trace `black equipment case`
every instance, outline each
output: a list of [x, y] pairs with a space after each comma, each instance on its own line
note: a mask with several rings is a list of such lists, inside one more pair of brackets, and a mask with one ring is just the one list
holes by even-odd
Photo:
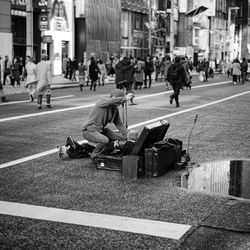
[[155, 143], [149, 148], [145, 148], [144, 165], [144, 176], [149, 178], [154, 177], [158, 177], [175, 168], [175, 164], [180, 161], [183, 153], [182, 148], [182, 141], [175, 139], [170, 138]]
[[144, 161], [145, 149], [149, 147], [153, 144], [164, 139], [168, 129], [170, 125], [168, 121], [164, 120], [145, 125], [141, 133], [129, 155], [124, 155], [121, 153], [109, 155], [102, 154], [95, 158], [95, 162], [97, 169], [112, 170], [117, 171], [121, 171], [123, 177], [131, 178], [135, 178], [144, 176], [144, 167], [145, 163]]

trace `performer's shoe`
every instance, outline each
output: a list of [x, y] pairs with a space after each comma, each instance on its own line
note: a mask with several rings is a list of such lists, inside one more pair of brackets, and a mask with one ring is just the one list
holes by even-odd
[[54, 108], [49, 104], [47, 104], [46, 107], [49, 108]]
[[75, 149], [76, 149], [76, 145], [75, 145], [74, 141], [70, 135], [68, 138], [67, 136], [66, 145], [66, 146], [70, 146], [74, 148]]
[[177, 102], [176, 107], [180, 107], [179, 102], [178, 104]]

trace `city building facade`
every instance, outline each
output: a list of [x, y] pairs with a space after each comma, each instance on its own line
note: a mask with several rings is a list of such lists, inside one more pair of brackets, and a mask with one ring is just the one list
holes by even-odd
[[87, 59], [92, 55], [105, 61], [111, 56], [123, 54], [143, 58], [149, 54], [153, 56], [176, 55], [187, 55], [197, 61], [202, 58], [215, 58], [219, 60], [224, 60], [244, 57], [249, 58], [250, 46], [250, 0], [117, 0], [6, 0], [0, 0], [0, 56], [8, 55], [11, 59], [15, 56], [23, 57], [29, 54], [39, 61], [42, 53], [46, 53], [52, 62], [53, 68], [53, 74], [62, 74], [62, 57], [66, 55], [71, 58], [76, 57], [78, 61], [83, 58]]

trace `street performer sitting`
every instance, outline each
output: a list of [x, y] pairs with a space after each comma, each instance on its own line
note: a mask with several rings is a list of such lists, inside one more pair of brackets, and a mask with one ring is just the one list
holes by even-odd
[[[90, 156], [93, 160], [97, 156], [103, 153], [107, 150], [119, 149], [125, 146], [126, 141], [128, 132], [125, 126], [121, 121], [119, 113], [118, 106], [123, 105], [126, 101], [130, 101], [134, 97], [132, 93], [125, 94], [122, 90], [118, 89], [114, 89], [109, 97], [104, 97], [98, 101], [90, 112], [86, 121], [84, 122], [82, 130], [83, 130], [83, 137], [90, 142], [95, 143], [96, 145]], [[111, 123], [114, 124], [118, 131], [115, 131], [106, 126]]]

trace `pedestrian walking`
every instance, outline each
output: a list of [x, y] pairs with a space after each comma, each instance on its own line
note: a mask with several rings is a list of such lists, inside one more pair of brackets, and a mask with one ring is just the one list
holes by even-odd
[[91, 81], [90, 90], [96, 91], [96, 84], [98, 83], [96, 83], [98, 79], [98, 75], [100, 72], [96, 62], [94, 58], [95, 57], [91, 57], [90, 59], [89, 72], [89, 77]]
[[176, 103], [176, 107], [179, 107], [179, 99], [180, 89], [182, 88], [182, 84], [185, 82], [185, 78], [186, 76], [184, 67], [181, 65], [179, 56], [176, 56], [173, 64], [170, 65], [168, 71], [167, 76], [167, 80], [169, 81], [172, 86], [174, 92], [171, 96], [170, 94], [170, 104], [172, 104], [174, 99]]
[[50, 61], [47, 61], [47, 55], [42, 55], [42, 59], [37, 65], [37, 77], [38, 81], [37, 88], [37, 97], [38, 95], [37, 104], [37, 108], [40, 109], [42, 108], [42, 100], [44, 93], [46, 96], [46, 104], [47, 108], [52, 108], [51, 103], [51, 65]]
[[72, 73], [71, 78], [72, 81], [77, 81], [76, 75], [78, 68], [78, 63], [76, 57], [74, 57], [71, 64], [71, 69]]
[[64, 74], [64, 78], [67, 78], [66, 75], [67, 68], [68, 56], [67, 54], [64, 54], [62, 65], [62, 73]]
[[26, 63], [24, 58], [23, 57], [19, 57], [21, 58], [18, 58], [19, 64], [20, 62], [19, 66], [19, 70], [20, 80], [23, 81], [24, 81], [24, 75], [25, 65]]
[[158, 78], [160, 74], [161, 70], [161, 62], [157, 56], [155, 58], [155, 64], [154, 62], [155, 70], [155, 81], [158, 81]]
[[165, 58], [164, 56], [161, 60], [160, 67], [160, 79], [161, 83], [163, 79], [164, 81], [164, 77], [165, 65]]
[[1, 102], [6, 102], [6, 98], [4, 93], [3, 78], [3, 69], [2, 58], [0, 55], [0, 92]]
[[3, 63], [3, 85], [5, 85], [6, 81], [6, 79], [11, 79], [9, 78], [11, 71], [10, 69], [11, 65], [11, 61], [10, 61], [8, 56], [6, 54], [5, 59]]
[[84, 60], [83, 57], [78, 65], [79, 77], [80, 92], [81, 91], [83, 91], [83, 87], [85, 83], [85, 76], [86, 78], [85, 74], [86, 75], [85, 73], [87, 69], [86, 65], [84, 64]]
[[183, 57], [181, 61], [182, 66], [184, 67], [185, 73], [185, 81], [183, 82], [183, 86], [188, 87], [186, 88], [191, 89], [191, 81], [192, 77], [191, 74], [191, 70], [189, 62], [186, 58], [187, 57]]
[[14, 88], [15, 83], [15, 81], [20, 88], [20, 72], [19, 74], [20, 63], [16, 57], [14, 57], [13, 62], [10, 67], [10, 78], [11, 84]]
[[68, 58], [66, 64], [66, 72], [64, 77], [67, 79], [71, 79], [72, 75], [71, 66], [71, 60], [72, 59]]
[[152, 79], [152, 74], [154, 71], [154, 67], [153, 62], [149, 54], [146, 58], [145, 62], [144, 73], [144, 88], [147, 88], [147, 78], [149, 78], [149, 83], [148, 87], [150, 88], [151, 87]]
[[135, 79], [134, 88], [136, 91], [139, 87], [140, 90], [143, 84], [143, 77], [144, 65], [145, 65], [143, 61], [139, 58], [138, 57], [135, 61], [134, 68], [134, 77]]
[[168, 69], [171, 64], [171, 57], [168, 55], [167, 54], [165, 58], [164, 71], [164, 78], [166, 82], [166, 87], [168, 91], [169, 89], [170, 91], [171, 87], [170, 83], [167, 78]]
[[233, 84], [236, 85], [238, 80], [239, 81], [240, 81], [241, 71], [241, 66], [239, 60], [237, 58], [233, 61], [232, 66], [232, 76]]
[[247, 75], [247, 79], [249, 82], [250, 78], [250, 59], [248, 59], [247, 64], [248, 64]]
[[103, 64], [103, 60], [99, 60], [98, 67], [100, 72], [99, 75], [99, 80], [98, 78], [99, 82], [99, 86], [102, 86], [100, 85], [104, 86], [106, 77], [107, 77], [106, 67], [104, 63]]
[[29, 98], [30, 96], [30, 102], [32, 102], [34, 101], [34, 97], [36, 93], [38, 80], [37, 78], [36, 65], [33, 61], [31, 57], [29, 56], [27, 56], [26, 59], [25, 71], [27, 75], [26, 84], [27, 89], [28, 87]]
[[244, 84], [246, 79], [247, 79], [247, 76], [248, 64], [245, 58], [246, 57], [243, 57], [242, 61], [240, 65], [241, 65], [241, 74], [242, 84]]

